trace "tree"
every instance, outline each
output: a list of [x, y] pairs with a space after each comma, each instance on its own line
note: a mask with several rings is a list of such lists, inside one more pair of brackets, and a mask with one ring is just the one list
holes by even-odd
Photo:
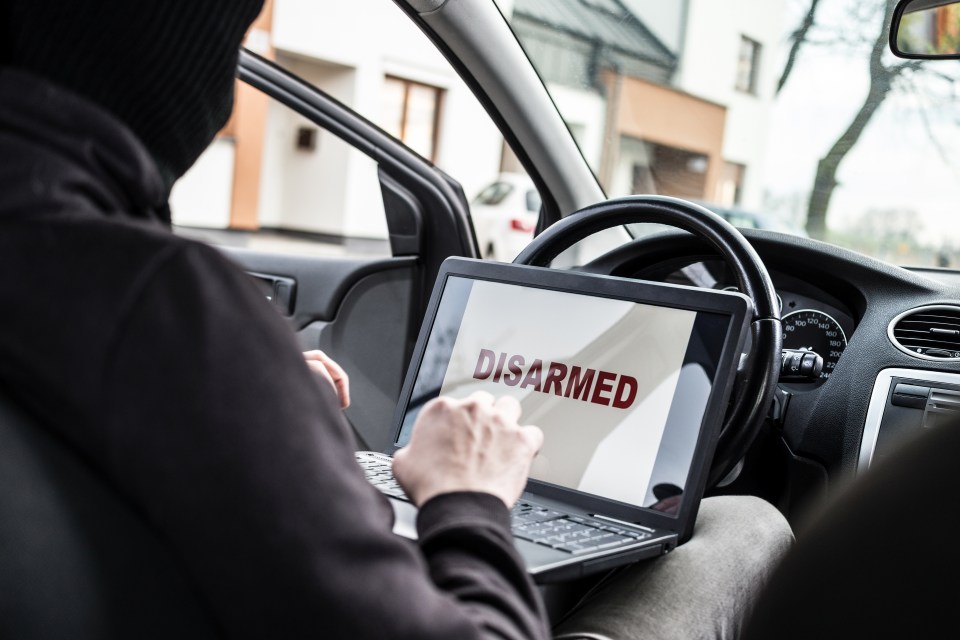
[[887, 54], [889, 26], [896, 0], [883, 0], [882, 7], [874, 3], [861, 2], [854, 7], [858, 20], [853, 24], [863, 24], [863, 17], [872, 14], [883, 18], [872, 38], [867, 34], [835, 32], [824, 41], [815, 41], [811, 39], [816, 27], [816, 11], [819, 0], [811, 0], [810, 6], [797, 30], [791, 35], [791, 47], [777, 91], [787, 82], [801, 47], [812, 44], [845, 44], [859, 49], [861, 43], [870, 45], [868, 60], [870, 75], [869, 90], [851, 122], [818, 163], [813, 186], [807, 209], [806, 228], [811, 237], [823, 239], [826, 235], [829, 204], [838, 184], [837, 174], [842, 162], [860, 139], [867, 126], [885, 99], [897, 86], [897, 81], [906, 74], [920, 68], [918, 61], [891, 60]]
[[779, 94], [791, 74], [801, 48], [808, 42], [809, 35], [815, 24], [816, 13], [820, 0], [811, 0], [809, 7], [799, 25], [790, 36], [791, 45], [782, 71], [776, 87], [776, 93]]

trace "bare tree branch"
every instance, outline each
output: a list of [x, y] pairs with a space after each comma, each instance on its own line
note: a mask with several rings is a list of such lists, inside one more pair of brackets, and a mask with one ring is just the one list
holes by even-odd
[[[935, 133], [927, 111], [923, 108], [918, 109], [921, 120], [928, 138], [931, 144], [934, 148], [945, 165], [947, 165], [956, 177], [960, 180], [960, 173], [951, 158], [947, 150]], [[920, 89], [913, 78], [905, 77], [904, 81], [908, 83], [914, 89], [915, 93], [921, 93]]]
[[907, 69], [911, 68], [910, 62], [884, 66], [883, 59], [886, 51], [889, 22], [896, 0], [886, 0], [886, 10], [882, 13], [883, 22], [871, 49], [869, 61], [870, 84], [867, 96], [850, 124], [818, 164], [808, 208], [806, 226], [808, 232], [813, 238], [823, 239], [826, 235], [826, 222], [830, 201], [838, 184], [836, 176], [841, 163], [862, 135], [867, 125], [889, 93], [896, 78]]
[[888, 68], [892, 73], [899, 74], [906, 70], [914, 71], [923, 68], [922, 60], [907, 60], [909, 61], [890, 65]]
[[778, 95], [786, 83], [792, 71], [801, 47], [807, 42], [808, 33], [815, 24], [815, 18], [816, 10], [820, 0], [810, 0], [810, 5], [799, 26], [790, 36], [791, 46], [785, 65], [777, 84], [776, 91]]
[[[851, 53], [855, 51], [868, 53], [869, 89], [849, 124], [817, 164], [813, 187], [807, 203], [806, 229], [813, 238], [824, 239], [827, 229], [827, 216], [832, 197], [838, 184], [838, 172], [844, 160], [858, 142], [886, 98], [894, 91], [908, 89], [916, 95], [933, 86], [923, 78], [930, 78], [945, 82], [951, 95], [956, 96], [959, 78], [935, 69], [919, 59], [905, 61], [891, 57], [888, 47], [889, 26], [896, 0], [860, 0], [847, 5], [847, 20], [838, 25], [819, 25], [816, 21], [819, 0], [811, 0], [799, 25], [789, 37], [790, 49], [785, 66], [777, 87], [778, 95], [793, 71], [802, 47], [824, 45], [834, 48], [848, 47]], [[942, 159], [957, 173], [946, 148], [936, 137], [933, 123], [928, 112], [929, 104], [920, 102], [918, 108], [927, 136]], [[869, 24], [879, 27], [875, 32]]]

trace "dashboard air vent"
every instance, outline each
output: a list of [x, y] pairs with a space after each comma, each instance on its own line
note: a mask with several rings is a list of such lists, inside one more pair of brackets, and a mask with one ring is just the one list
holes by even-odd
[[899, 315], [891, 322], [888, 332], [891, 341], [901, 350], [915, 357], [931, 360], [960, 360], [960, 306], [937, 305], [916, 308]]

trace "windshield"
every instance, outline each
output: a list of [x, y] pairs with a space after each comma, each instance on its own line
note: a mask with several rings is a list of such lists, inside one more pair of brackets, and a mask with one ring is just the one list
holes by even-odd
[[960, 263], [960, 227], [953, 212], [960, 197], [960, 115], [955, 98], [956, 62], [906, 61], [890, 54], [886, 34], [894, 0], [502, 0], [498, 2], [608, 196], [657, 193], [700, 201], [737, 226], [782, 231], [829, 241], [900, 265], [954, 267]]

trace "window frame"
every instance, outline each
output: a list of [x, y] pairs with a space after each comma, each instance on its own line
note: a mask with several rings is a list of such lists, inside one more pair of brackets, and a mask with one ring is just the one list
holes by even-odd
[[[763, 45], [758, 41], [742, 33], [738, 50], [737, 61], [736, 74], [734, 86], [737, 91], [752, 95], [757, 95], [757, 89], [760, 63]], [[746, 47], [749, 47], [749, 67], [746, 74], [742, 74], [742, 65], [746, 63], [744, 55]]]

